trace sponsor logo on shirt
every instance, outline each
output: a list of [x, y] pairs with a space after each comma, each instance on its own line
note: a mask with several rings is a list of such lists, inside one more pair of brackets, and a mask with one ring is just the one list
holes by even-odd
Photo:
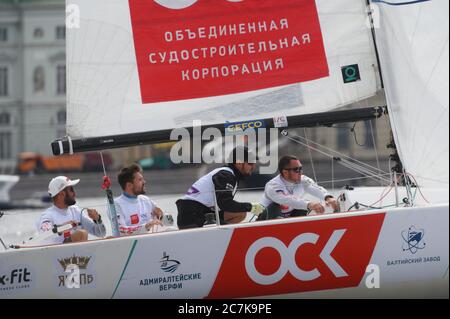
[[135, 215], [131, 215], [130, 218], [131, 224], [134, 225], [139, 224], [140, 218], [139, 220], [139, 215], [137, 214], [133, 214]]
[[43, 221], [41, 225], [41, 230], [45, 232], [46, 231], [48, 231], [52, 229], [52, 223], [50, 221], [46, 220], [47, 221]]

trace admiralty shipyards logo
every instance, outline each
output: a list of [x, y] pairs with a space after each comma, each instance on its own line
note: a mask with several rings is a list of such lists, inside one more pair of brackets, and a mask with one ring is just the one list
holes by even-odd
[[180, 262], [174, 259], [169, 259], [169, 255], [165, 254], [167, 253], [165, 251], [163, 254], [163, 257], [160, 262], [161, 262], [161, 270], [164, 270], [162, 271], [172, 273], [176, 271], [180, 265]]
[[403, 251], [408, 251], [412, 253], [413, 254], [415, 254], [420, 250], [424, 249], [426, 245], [423, 239], [426, 232], [422, 229], [416, 229], [415, 226], [412, 226], [407, 230], [402, 231], [403, 245]]
[[139, 280], [139, 286], [149, 286], [150, 288], [157, 289], [157, 291], [171, 291], [176, 290], [183, 289], [184, 285], [188, 284], [190, 282], [202, 279], [202, 273], [176, 273], [181, 267], [181, 262], [175, 259], [171, 259], [169, 254], [164, 251], [160, 262], [160, 269], [168, 275], [157, 277], [147, 278]]

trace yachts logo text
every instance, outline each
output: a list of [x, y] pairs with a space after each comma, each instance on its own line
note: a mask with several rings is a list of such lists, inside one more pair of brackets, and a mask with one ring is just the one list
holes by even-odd
[[218, 275], [208, 298], [247, 297], [350, 287], [358, 286], [361, 282], [371, 258], [384, 219], [385, 213], [367, 216], [362, 216], [325, 220], [308, 221], [300, 223], [289, 223], [277, 225], [239, 228], [234, 231]]

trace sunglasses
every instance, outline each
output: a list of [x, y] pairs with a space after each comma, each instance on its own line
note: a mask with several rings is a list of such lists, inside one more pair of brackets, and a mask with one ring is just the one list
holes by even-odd
[[293, 168], [287, 168], [283, 169], [286, 170], [294, 172], [299, 173], [303, 171], [303, 167], [301, 166]]

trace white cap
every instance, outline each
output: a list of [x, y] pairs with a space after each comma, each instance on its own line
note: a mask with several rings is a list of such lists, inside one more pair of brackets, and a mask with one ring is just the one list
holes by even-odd
[[58, 194], [67, 187], [72, 186], [73, 186], [79, 183], [80, 179], [72, 180], [65, 176], [60, 176], [53, 178], [50, 182], [48, 188], [48, 192], [49, 194], [52, 198]]

